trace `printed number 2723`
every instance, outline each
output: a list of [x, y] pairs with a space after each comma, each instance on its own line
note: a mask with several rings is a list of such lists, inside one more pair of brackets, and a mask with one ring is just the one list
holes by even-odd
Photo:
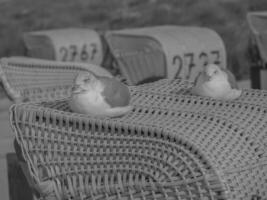
[[197, 66], [202, 67], [208, 64], [209, 63], [214, 63], [219, 65], [220, 63], [220, 51], [218, 50], [213, 50], [208, 53], [204, 52], [199, 52], [201, 53], [197, 54], [190, 52], [185, 53], [181, 56], [182, 55], [175, 55], [172, 60], [172, 64], [178, 67], [178, 69], [175, 75], [175, 78], [177, 78], [181, 75], [180, 74], [184, 67], [188, 67], [187, 72], [187, 73], [184, 78], [189, 79], [190, 79], [192, 73], [192, 69]]

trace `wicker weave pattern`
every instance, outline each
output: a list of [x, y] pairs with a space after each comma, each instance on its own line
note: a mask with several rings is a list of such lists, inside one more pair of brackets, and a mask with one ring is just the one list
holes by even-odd
[[[171, 80], [167, 79], [163, 79], [158, 81], [154, 84], [154, 83], [147, 84], [140, 86], [132, 86], [131, 88], [133, 92], [136, 91], [144, 92], [148, 93], [167, 94], [182, 95], [180, 94], [191, 96], [194, 98], [198, 97], [197, 96], [190, 94], [190, 89], [193, 85], [193, 83], [188, 81], [185, 81], [181, 79], [177, 79]], [[266, 90], [246, 89], [242, 89], [242, 93], [240, 97], [232, 101], [233, 102], [248, 103], [263, 106], [267, 105], [267, 92]], [[211, 100], [211, 98], [207, 97], [205, 98]]]
[[186, 112], [190, 113], [192, 112], [197, 113], [204, 116], [205, 115], [214, 116], [222, 118], [228, 121], [243, 129], [247, 136], [255, 142], [263, 144], [259, 146], [258, 150], [267, 155], [267, 117], [266, 119], [267, 108], [263, 106], [255, 105], [247, 103], [234, 102], [228, 101], [221, 101], [200, 97], [191, 96], [185, 95], [174, 95], [154, 94], [150, 94], [143, 92], [136, 92], [132, 94], [133, 103], [137, 105], [142, 103], [142, 105], [150, 106], [153, 101], [153, 107], [157, 107], [163, 109], [168, 109], [173, 111]]
[[32, 65], [23, 60], [12, 61], [1, 59], [1, 76], [7, 90], [12, 98], [18, 101], [46, 101], [42, 103], [33, 103], [14, 105], [11, 110], [11, 123], [29, 171], [29, 175], [37, 191], [46, 199], [68, 199], [72, 197], [79, 199], [238, 199], [250, 199], [254, 194], [267, 199], [267, 161], [266, 156], [267, 139], [266, 106], [267, 92], [259, 90], [244, 90], [241, 97], [233, 101], [220, 101], [205, 97], [194, 96], [189, 93], [192, 83], [180, 80], [163, 80], [139, 86], [130, 86], [132, 97], [131, 104], [135, 106], [131, 113], [123, 117], [111, 119], [105, 118], [93, 118], [88, 116], [71, 113], [64, 98], [69, 96], [76, 74], [87, 70], [82, 67], [61, 65], [57, 67], [40, 63]]
[[[147, 126], [130, 123], [130, 116], [118, 120], [102, 119], [94, 119], [79, 115], [57, 111], [44, 107], [59, 105], [62, 109], [64, 102], [40, 107], [40, 105], [28, 105], [14, 106], [12, 110], [13, 122], [17, 137], [29, 166], [33, 179], [40, 185], [53, 186], [49, 195], [60, 197], [73, 196], [86, 196], [97, 199], [122, 199], [118, 196], [129, 196], [133, 193], [139, 193], [133, 199], [141, 198], [146, 199], [188, 199], [189, 197], [197, 199], [215, 199], [224, 198], [224, 188], [209, 163], [200, 155], [191, 152], [199, 152], [181, 138], [177, 140], [177, 145], [172, 141], [176, 138], [172, 136], [164, 136], [162, 128], [154, 126]], [[129, 115], [141, 115], [136, 111]], [[174, 185], [169, 188], [165, 185]]]
[[[191, 135], [195, 134], [198, 140], [202, 132], [206, 132], [204, 136], [202, 143], [208, 134], [212, 139], [214, 144], [205, 144], [210, 147], [204, 147], [203, 151], [209, 153], [209, 149], [212, 145], [216, 145], [214, 141], [215, 141], [215, 136], [219, 138], [221, 134], [222, 138], [217, 140], [227, 140], [227, 137], [236, 137], [237, 140], [244, 139], [244, 141], [234, 141], [236, 149], [239, 142], [242, 144], [240, 148], [244, 148], [247, 144], [249, 151], [251, 151], [250, 147], [254, 148], [255, 154], [248, 158], [248, 160], [244, 160], [244, 158], [236, 163], [233, 162], [227, 163], [223, 155], [215, 155], [218, 156], [222, 156], [222, 163], [219, 163], [220, 167], [225, 166], [229, 167], [233, 167], [245, 165], [252, 161], [253, 158], [258, 158], [254, 156], [258, 154], [258, 157], [262, 157], [263, 150], [262, 146], [259, 142], [255, 142], [255, 137], [241, 125], [230, 120], [222, 117], [207, 113], [208, 114], [186, 110], [172, 109], [164, 108], [153, 103], [157, 99], [152, 97], [148, 100], [152, 105], [147, 105], [147, 100], [141, 95], [138, 101], [133, 98], [132, 104], [136, 106], [132, 113], [116, 120], [120, 120], [120, 123], [131, 123], [140, 124], [146, 126], [157, 127], [166, 130], [170, 130], [176, 132], [175, 128], [184, 132], [178, 134], [187, 137], [190, 133], [190, 140], [192, 140]], [[44, 103], [45, 108], [50, 108], [58, 110], [69, 111], [67, 103], [64, 101], [60, 101], [53, 103]], [[216, 129], [222, 130], [220, 128], [224, 127], [226, 132], [233, 132], [234, 136], [217, 133], [215, 133]], [[248, 156], [249, 152], [242, 152]], [[234, 154], [232, 150], [230, 154]], [[241, 136], [237, 137], [239, 133]], [[252, 142], [253, 140], [253, 144], [249, 144]], [[226, 145], [230, 145], [228, 142]], [[216, 152], [219, 154], [221, 152]], [[228, 140], [232, 140], [232, 138]]]
[[[255, 152], [257, 152], [259, 160], [255, 162], [247, 160], [250, 163], [231, 169], [226, 169], [225, 174], [230, 175], [227, 182], [232, 190], [231, 194], [232, 199], [250, 199], [249, 195], [255, 194], [256, 197], [259, 193], [258, 187], [262, 187], [262, 195], [266, 198], [267, 185], [263, 182], [266, 181], [267, 170], [266, 161], [266, 152], [267, 142], [266, 138], [267, 134], [266, 99], [266, 91], [256, 90], [245, 90], [240, 98], [234, 101], [221, 101], [215, 100], [205, 97], [199, 97], [188, 94], [188, 90], [192, 85], [189, 83], [180, 85], [180, 80], [174, 81], [162, 80], [157, 83], [157, 86], [153, 90], [152, 85], [147, 85], [142, 88], [132, 88], [133, 96], [133, 100], [137, 105], [141, 103], [144, 105], [157, 107], [182, 112], [180, 111], [187, 112], [190, 117], [190, 111], [202, 115], [215, 116], [232, 123], [242, 131], [238, 140], [243, 138], [255, 147]], [[230, 163], [240, 163], [238, 158], [241, 154], [237, 153], [234, 157], [230, 158]], [[217, 148], [222, 150], [226, 148], [220, 140], [215, 148], [210, 150], [213, 151]], [[211, 124], [206, 124], [206, 127], [211, 129], [210, 131], [215, 132], [219, 128], [215, 126], [212, 128]], [[222, 166], [228, 167], [227, 159], [219, 164]], [[228, 141], [234, 146], [238, 144], [232, 139]], [[188, 128], [183, 125], [178, 128], [182, 131]], [[226, 152], [225, 157], [235, 154], [232, 150], [230, 154]], [[193, 127], [197, 127], [197, 123], [196, 121], [190, 124]], [[213, 134], [208, 134], [207, 137], [209, 138]], [[246, 195], [244, 195], [244, 191], [248, 191]], [[206, 128], [202, 131], [208, 131]], [[208, 145], [217, 142], [214, 141]], [[244, 161], [241, 155], [240, 159]], [[176, 88], [172, 86], [176, 84]]]
[[84, 72], [89, 70], [84, 64], [70, 63], [59, 62], [53, 61], [49, 61], [37, 59], [31, 59], [20, 57], [13, 57], [9, 58], [2, 58], [0, 62], [1, 66], [1, 78], [3, 82], [5, 88], [10, 98], [16, 102], [24, 102], [28, 101], [35, 102], [46, 101], [64, 98], [70, 96], [71, 92], [71, 88], [74, 84], [74, 80], [78, 73]]
[[[220, 199], [217, 194], [224, 195], [229, 194], [229, 198], [238, 199], [249, 199], [252, 194], [264, 195], [267, 187], [265, 179], [260, 177], [266, 177], [266, 163], [262, 157], [261, 144], [254, 140], [254, 135], [238, 124], [219, 115], [212, 113], [190, 112], [187, 104], [188, 110], [169, 109], [157, 103], [158, 97], [147, 95], [145, 99], [142, 92], [135, 92], [132, 103], [135, 107], [131, 114], [117, 119], [94, 119], [80, 115], [71, 114], [65, 101], [32, 105], [20, 105], [13, 108], [13, 121], [18, 139], [26, 153], [26, 160], [34, 160], [32, 169], [41, 168], [41, 174], [51, 174], [44, 177], [38, 172], [32, 172], [34, 178], [41, 182], [50, 177], [53, 181], [60, 181], [55, 193], [60, 196], [67, 194], [63, 192], [61, 187], [68, 187], [66, 191], [70, 191], [70, 187], [76, 188], [84, 188], [84, 184], [94, 184], [85, 183], [82, 178], [79, 185], [69, 186], [79, 179], [79, 174], [85, 171], [91, 175], [101, 173], [104, 180], [110, 180], [110, 174], [122, 173], [126, 178], [122, 185], [128, 185], [128, 181], [141, 185], [153, 183], [182, 182], [183, 188], [178, 189], [182, 192], [181, 199], [185, 199], [190, 197], [198, 199]], [[214, 181], [214, 170], [223, 175], [218, 182], [225, 181], [229, 188], [227, 189], [221, 185], [214, 190], [212, 185], [208, 186], [209, 190], [220, 192], [212, 195], [198, 190], [188, 192], [185, 180], [205, 176], [212, 174]], [[62, 177], [66, 170], [78, 177], [71, 179], [66, 186], [63, 184], [67, 181]], [[90, 195], [84, 191], [77, 192], [68, 195]], [[53, 175], [57, 170], [60, 175], [61, 179], [57, 180]], [[207, 185], [196, 181], [196, 185], [200, 184], [204, 189]], [[255, 184], [251, 178], [257, 178], [257, 188]], [[220, 107], [209, 104], [219, 111]], [[105, 181], [101, 185], [111, 185]], [[44, 164], [47, 172], [43, 173]], [[121, 164], [125, 167], [121, 172]], [[210, 183], [208, 177], [204, 180]], [[153, 198], [145, 196], [148, 200]], [[134, 177], [130, 181], [129, 176]], [[146, 105], [149, 100], [151, 104]], [[140, 95], [137, 99], [135, 95]], [[173, 197], [178, 199], [178, 195]], [[114, 163], [118, 161], [119, 165]], [[69, 175], [64, 177], [68, 179]], [[44, 159], [43, 155], [47, 155]]]

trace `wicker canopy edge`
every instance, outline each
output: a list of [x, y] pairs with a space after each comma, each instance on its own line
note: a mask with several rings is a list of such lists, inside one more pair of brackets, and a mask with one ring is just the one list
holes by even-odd
[[[99, 119], [89, 119], [85, 117], [79, 118], [73, 125], [78, 123], [76, 131], [71, 131], [65, 132], [63, 126], [61, 131], [55, 131], [58, 135], [66, 134], [64, 147], [64, 151], [59, 152], [55, 145], [62, 144], [52, 130], [44, 135], [48, 126], [40, 125], [49, 121], [48, 117], [54, 114], [31, 105], [16, 105], [11, 108], [11, 114], [12, 126], [16, 134], [17, 139], [22, 149], [24, 157], [28, 164], [28, 168], [34, 170], [29, 172], [39, 185], [48, 180], [59, 181], [58, 185], [54, 186], [53, 190], [57, 195], [61, 197], [65, 195], [92, 195], [85, 191], [80, 191], [77, 185], [78, 177], [74, 178], [67, 183], [66, 180], [73, 176], [84, 176], [88, 178], [79, 186], [85, 188], [83, 184], [87, 184], [92, 190], [95, 196], [100, 195], [100, 190], [106, 194], [105, 198], [98, 199], [109, 199], [107, 189], [111, 190], [115, 188], [116, 192], [123, 196], [122, 191], [126, 191], [128, 187], [140, 188], [145, 193], [155, 192], [156, 196], [163, 195], [161, 199], [179, 199], [195, 198], [206, 199], [225, 199], [225, 188], [218, 176], [208, 163], [207, 161], [201, 161], [196, 155], [190, 155], [191, 148], [180, 146], [179, 148], [172, 144], [170, 148], [163, 142], [159, 143], [162, 147], [157, 146], [156, 138], [147, 135], [143, 138], [139, 138], [141, 129], [136, 133], [138, 126], [116, 123], [118, 127], [114, 124], [108, 121], [100, 123]], [[71, 147], [76, 141], [81, 145], [88, 144], [87, 157], [82, 160], [82, 148], [76, 147], [77, 149]], [[159, 191], [146, 191], [146, 188], [150, 189], [151, 184], [160, 187]], [[32, 121], [35, 117], [41, 118], [41, 115], [47, 119], [41, 123]], [[161, 130], [152, 127], [151, 134], [160, 134]], [[100, 183], [96, 184], [89, 176], [94, 176], [95, 173], [96, 179], [101, 179]], [[83, 141], [74, 139], [75, 135], [79, 136], [83, 135]], [[91, 133], [89, 127], [80, 120], [84, 120], [91, 125]], [[168, 161], [164, 159], [168, 153], [172, 154]], [[158, 199], [152, 195], [143, 199]], [[111, 158], [107, 158], [105, 155], [109, 150]], [[111, 167], [109, 162], [113, 162], [118, 164]], [[35, 113], [30, 110], [35, 108], [39, 110]], [[61, 116], [60, 112], [55, 112], [57, 117]], [[98, 150], [91, 147], [96, 145], [99, 149]], [[101, 161], [108, 166], [100, 165]], [[121, 181], [117, 176], [124, 177]], [[60, 158], [60, 153], [66, 154]], [[166, 187], [166, 185], [173, 185], [173, 187]], [[54, 162], [49, 161], [49, 156]], [[86, 162], [90, 167], [85, 167]], [[67, 187], [65, 192], [62, 187]], [[173, 166], [178, 164], [180, 168]], [[101, 188], [105, 187], [105, 193]], [[62, 123], [61, 118], [58, 125]], [[69, 120], [68, 126], [72, 123]], [[34, 125], [42, 127], [36, 128]], [[95, 141], [90, 142], [90, 138]], [[114, 177], [110, 181], [110, 176]], [[123, 173], [125, 170], [128, 175]], [[173, 193], [167, 193], [168, 190]], [[69, 187], [73, 188], [72, 192]], [[38, 139], [34, 136], [38, 135]], [[161, 162], [157, 162], [158, 158]], [[133, 188], [129, 191], [133, 192]], [[122, 135], [122, 130], [125, 130]], [[39, 166], [42, 170], [38, 169]]]
[[53, 68], [56, 66], [63, 68], [65, 67], [67, 69], [72, 68], [76, 68], [86, 70], [91, 70], [91, 72], [96, 73], [96, 74], [111, 77], [113, 76], [107, 71], [103, 68], [99, 67], [99, 65], [90, 64], [90, 63], [75, 62], [71, 62], [63, 61], [65, 62], [59, 61], [55, 61], [43, 59], [35, 58], [20, 56], [12, 56], [10, 57], [5, 57], [1, 58], [2, 62], [6, 64], [9, 64], [17, 66], [23, 66], [38, 67]]
[[9, 97], [16, 102], [23, 102], [32, 101], [36, 102], [60, 99], [70, 96], [71, 92], [71, 87], [73, 86], [75, 78], [78, 73], [90, 72], [105, 76], [112, 77], [112, 76], [108, 71], [101, 67], [91, 64], [64, 62], [46, 60], [23, 57], [9, 57], [5, 58], [0, 58], [0, 69], [1, 79], [3, 83], [5, 89]]

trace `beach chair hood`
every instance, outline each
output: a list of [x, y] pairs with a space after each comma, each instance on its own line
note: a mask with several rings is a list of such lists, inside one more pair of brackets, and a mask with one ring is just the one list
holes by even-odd
[[[143, 77], [137, 73], [142, 69], [138, 68], [137, 72], [133, 73], [134, 64], [138, 66], [138, 63], [128, 62], [125, 61], [130, 55], [136, 58], [148, 52], [161, 52], [164, 56], [164, 60], [158, 55], [153, 57], [151, 56], [143, 59], [156, 59], [156, 61], [149, 61], [151, 66], [147, 66], [147, 74], [150, 73], [155, 76], [164, 76], [168, 78], [176, 78], [178, 77], [193, 81], [196, 77], [204, 65], [208, 63], [215, 63], [224, 68], [226, 67], [226, 54], [224, 44], [219, 35], [214, 31], [207, 28], [196, 27], [174, 26], [167, 25], [161, 26], [138, 28], [108, 31], [105, 36], [105, 37], [114, 56], [118, 61], [120, 69], [124, 75], [134, 83], [138, 82]], [[139, 64], [147, 65], [148, 61], [139, 62]], [[144, 72], [140, 72], [144, 77]], [[132, 77], [134, 76], [139, 76], [139, 78]]]
[[66, 29], [59, 29], [39, 31], [29, 32], [24, 34], [23, 39], [27, 51], [27, 55], [31, 57], [47, 59], [52, 60], [63, 61], [80, 62], [93, 63], [91, 64], [101, 65], [104, 56], [102, 42], [99, 34], [95, 30], [82, 28], [68, 28]]

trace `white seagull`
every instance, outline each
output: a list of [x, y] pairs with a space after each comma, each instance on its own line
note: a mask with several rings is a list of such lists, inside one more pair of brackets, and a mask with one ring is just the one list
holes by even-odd
[[69, 105], [72, 111], [74, 112], [96, 116], [101, 116], [116, 117], [124, 115], [132, 109], [132, 106], [129, 105], [130, 101], [130, 93], [128, 87], [124, 84], [120, 82], [113, 78], [100, 76], [87, 72], [89, 73], [83, 73], [78, 75], [75, 80], [75, 84], [72, 90], [72, 94], [69, 100]]
[[193, 94], [197, 95], [210, 97], [216, 99], [228, 100], [232, 100], [237, 98], [241, 95], [242, 91], [237, 89], [236, 88], [236, 83], [235, 83], [233, 75], [230, 74], [232, 73], [227, 73], [226, 71], [221, 69], [218, 65], [212, 64], [208, 64], [201, 73], [195, 82], [195, 83], [191, 91]]

